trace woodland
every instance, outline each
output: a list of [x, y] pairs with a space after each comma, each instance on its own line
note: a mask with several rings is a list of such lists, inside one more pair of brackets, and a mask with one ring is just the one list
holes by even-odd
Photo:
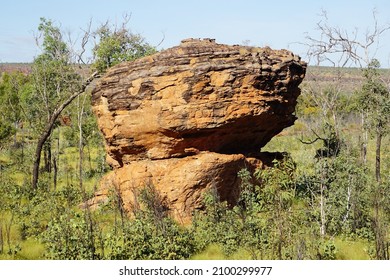
[[[91, 107], [90, 87], [110, 67], [123, 61], [130, 61], [157, 52], [159, 46], [152, 46], [141, 35], [130, 32], [126, 18], [122, 25], [112, 25], [109, 21], [93, 31], [88, 24], [77, 48], [53, 21], [42, 18], [38, 28], [37, 43], [41, 51], [31, 64], [0, 64], [0, 259], [199, 259], [278, 259], [283, 260], [390, 259], [390, 71], [381, 67], [381, 62], [369, 54], [375, 53], [376, 43], [389, 26], [380, 26], [376, 21], [371, 31], [358, 40], [352, 33], [321, 21], [318, 26], [319, 36], [309, 36], [303, 44], [307, 47], [309, 64], [296, 109], [297, 122], [273, 138], [261, 151], [284, 152], [284, 160], [275, 161], [273, 167], [252, 172], [243, 168], [238, 175], [241, 181], [239, 202], [233, 207], [221, 200], [213, 189], [204, 196], [204, 210], [195, 212], [191, 225], [181, 225], [171, 218], [153, 185], [146, 185], [137, 198], [145, 206], [136, 209], [129, 215], [123, 211], [120, 198], [114, 191], [103, 207], [92, 209], [84, 202], [93, 197], [99, 186], [99, 181], [110, 169], [106, 162], [103, 140]], [[91, 48], [93, 58], [85, 59], [86, 48]]]

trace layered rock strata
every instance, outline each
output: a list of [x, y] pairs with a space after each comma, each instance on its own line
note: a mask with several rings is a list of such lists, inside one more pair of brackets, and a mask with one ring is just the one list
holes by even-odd
[[262, 164], [260, 150], [272, 137], [293, 124], [296, 118], [294, 114], [297, 97], [300, 93], [299, 85], [304, 77], [307, 65], [297, 56], [286, 50], [217, 44], [214, 40], [208, 39], [200, 40], [190, 39], [184, 41], [178, 46], [132, 62], [123, 63], [112, 68], [98, 82], [92, 92], [93, 107], [106, 142], [107, 160], [114, 170], [102, 180], [103, 190], [115, 185], [122, 197], [126, 210], [131, 208], [133, 190], [143, 187], [146, 183], [152, 183], [165, 199], [174, 216], [185, 220], [189, 218], [194, 209], [202, 207], [202, 195], [204, 191], [214, 186], [218, 191], [222, 199], [234, 204], [239, 193], [237, 172], [244, 167], [255, 168]]

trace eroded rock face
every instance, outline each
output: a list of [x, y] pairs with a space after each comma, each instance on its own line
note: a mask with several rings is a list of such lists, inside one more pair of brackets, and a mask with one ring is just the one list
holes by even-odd
[[200, 40], [184, 40], [179, 46], [135, 61], [121, 64], [111, 68], [97, 84], [92, 93], [93, 108], [106, 141], [107, 160], [115, 170], [103, 180], [103, 185], [110, 180], [115, 181], [122, 193], [124, 202], [131, 202], [131, 196], [127, 191], [132, 187], [138, 188], [149, 180], [165, 197], [176, 216], [188, 217], [194, 209], [200, 207], [202, 192], [214, 184], [220, 192], [221, 197], [233, 203], [237, 196], [237, 171], [246, 166], [254, 168], [259, 164], [259, 160], [247, 159], [257, 155], [260, 150], [270, 139], [295, 121], [294, 112], [297, 98], [301, 91], [298, 87], [305, 75], [306, 64], [289, 51], [217, 44], [211, 39]]

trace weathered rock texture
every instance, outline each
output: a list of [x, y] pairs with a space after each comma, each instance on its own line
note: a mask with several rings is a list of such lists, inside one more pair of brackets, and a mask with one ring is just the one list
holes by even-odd
[[254, 168], [261, 164], [259, 151], [270, 139], [295, 121], [294, 112], [297, 98], [301, 91], [298, 87], [305, 75], [306, 65], [299, 57], [286, 50], [272, 50], [268, 48], [259, 48], [218, 44], [209, 39], [201, 40], [185, 40], [178, 46], [135, 61], [121, 64], [111, 68], [97, 84], [92, 93], [93, 108], [106, 141], [107, 160], [115, 170], [103, 179], [102, 186], [115, 185], [121, 194], [126, 207], [129, 208], [132, 200], [131, 190], [152, 182], [166, 200], [174, 216], [187, 219], [195, 208], [201, 207], [201, 197], [203, 192], [212, 186], [217, 188], [222, 198], [234, 204], [238, 194], [238, 185], [237, 172], [244, 167]]

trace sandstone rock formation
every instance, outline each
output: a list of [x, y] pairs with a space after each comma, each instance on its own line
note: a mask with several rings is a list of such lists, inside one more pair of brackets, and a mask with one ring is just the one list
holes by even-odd
[[98, 82], [92, 92], [92, 100], [94, 111], [98, 118], [98, 123], [106, 141], [107, 161], [115, 169], [102, 180], [102, 189], [114, 186], [119, 190], [126, 209], [130, 209], [133, 190], [141, 187], [148, 183], [152, 183], [165, 199], [174, 216], [187, 221], [194, 209], [202, 207], [202, 193], [214, 185], [222, 198], [233, 204], [239, 194], [237, 172], [243, 167], [254, 168], [262, 164], [260, 150], [270, 139], [295, 121], [294, 112], [297, 98], [301, 91], [298, 87], [305, 75], [306, 65], [299, 57], [286, 50], [272, 50], [268, 48], [260, 48], [217, 44], [214, 40], [208, 39], [200, 40], [190, 39], [184, 41], [178, 46], [132, 62], [123, 63], [112, 68]]

